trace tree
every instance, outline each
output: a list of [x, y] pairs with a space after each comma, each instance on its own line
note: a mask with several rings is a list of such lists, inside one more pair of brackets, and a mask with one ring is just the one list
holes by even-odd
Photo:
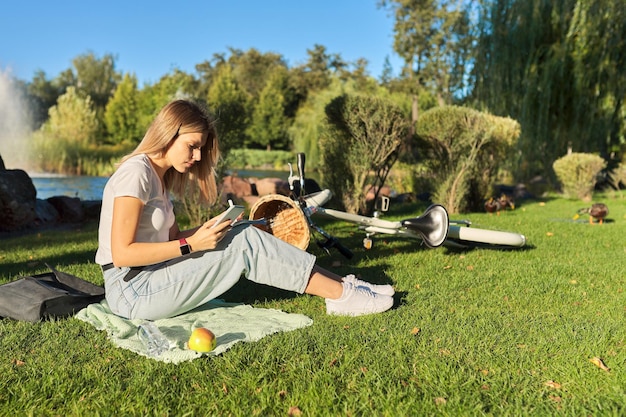
[[115, 90], [117, 84], [121, 78], [121, 75], [115, 71], [115, 58], [110, 54], [105, 54], [101, 59], [97, 58], [93, 52], [89, 52], [72, 59], [73, 66], [76, 71], [76, 83], [74, 84], [78, 92], [81, 92], [90, 96], [95, 107], [101, 109], [103, 109]]
[[391, 10], [395, 17], [394, 32], [394, 49], [405, 61], [404, 76], [413, 80], [413, 87], [411, 91], [414, 95], [413, 122], [417, 121], [419, 113], [417, 97], [420, 89], [429, 89], [436, 95], [439, 105], [450, 104], [455, 96], [463, 96], [466, 88], [465, 82], [467, 73], [471, 65], [469, 61], [472, 36], [469, 26], [469, 9], [472, 1], [424, 0], [379, 0], [379, 6]]
[[75, 143], [84, 146], [95, 142], [95, 135], [98, 130], [98, 121], [90, 96], [82, 97], [74, 87], [68, 87], [66, 93], [59, 97], [56, 105], [50, 108], [48, 120], [44, 124], [41, 129], [44, 134], [51, 140], [61, 140], [70, 143]]
[[276, 71], [271, 74], [265, 87], [261, 92], [258, 101], [254, 107], [250, 124], [247, 130], [247, 134], [249, 138], [249, 144], [254, 144], [266, 147], [267, 150], [276, 149], [286, 149], [289, 142], [287, 131], [289, 121], [285, 114], [285, 100], [283, 92], [286, 81], [286, 71]]
[[230, 48], [231, 54], [228, 61], [232, 69], [233, 76], [242, 90], [252, 99], [256, 100], [267, 84], [270, 77], [275, 70], [287, 67], [281, 55], [273, 53], [261, 53], [257, 50], [252, 48], [245, 52]]
[[217, 127], [220, 143], [220, 149], [225, 156], [230, 149], [243, 147], [246, 142], [246, 130], [249, 122], [248, 101], [246, 94], [242, 91], [235, 79], [231, 67], [228, 65], [221, 66], [215, 79], [208, 92], [208, 102], [216, 116], [217, 120]]
[[145, 132], [150, 123], [162, 107], [172, 100], [177, 99], [192, 99], [199, 100], [205, 98], [197, 95], [199, 82], [191, 75], [185, 72], [179, 70], [175, 70], [163, 76], [155, 84], [146, 86], [139, 92], [137, 103], [139, 115], [138, 124], [142, 132]]
[[583, 0], [561, 0], [548, 2], [540, 0], [483, 0], [480, 20], [481, 24], [475, 56], [472, 97], [474, 106], [491, 109], [494, 114], [509, 115], [519, 121], [522, 126], [522, 135], [518, 144], [519, 156], [517, 176], [521, 181], [539, 174], [554, 180], [552, 162], [568, 151], [598, 152], [607, 157], [620, 151], [620, 145], [624, 143], [624, 106], [626, 67], [626, 24], [622, 0], [606, 0], [591, 2]]
[[199, 76], [199, 85], [197, 91], [198, 97], [207, 97], [209, 88], [212, 84], [220, 66], [226, 64], [226, 58], [224, 53], [214, 53], [212, 60], [206, 60], [196, 65], [195, 68]]
[[48, 112], [51, 107], [56, 104], [58, 97], [66, 91], [68, 85], [60, 85], [56, 82], [47, 80], [45, 72], [41, 71], [36, 71], [31, 82], [27, 84], [27, 91], [29, 100], [33, 114], [33, 127], [38, 130], [48, 117]]
[[140, 114], [138, 104], [138, 96], [137, 81], [134, 75], [125, 74], [121, 82], [118, 86], [113, 96], [106, 105], [105, 114], [105, 121], [107, 129], [109, 141], [116, 144], [127, 143], [139, 143], [145, 129], [140, 123]]
[[389, 57], [390, 56], [386, 56], [385, 59], [383, 66], [382, 72], [380, 76], [380, 81], [382, 85], [389, 85], [393, 77], [393, 68], [390, 62]]
[[573, 71], [576, 75], [576, 88], [580, 97], [574, 105], [575, 131], [584, 139], [577, 148], [583, 151], [599, 151], [601, 155], [608, 157], [621, 151], [626, 152], [626, 63], [626, 13], [622, 0], [600, 0], [592, 2], [577, 0], [567, 36], [572, 51]]
[[313, 49], [307, 49], [308, 59], [306, 63], [294, 69], [294, 74], [299, 80], [300, 85], [304, 86], [306, 91], [319, 91], [328, 87], [331, 81], [331, 65], [339, 66], [341, 68], [345, 65], [338, 55], [333, 56], [327, 53], [326, 48], [320, 44], [315, 44]]

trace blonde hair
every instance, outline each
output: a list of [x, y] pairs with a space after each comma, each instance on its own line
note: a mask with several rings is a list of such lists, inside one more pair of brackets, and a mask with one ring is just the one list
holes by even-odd
[[183, 174], [173, 169], [169, 169], [164, 175], [164, 187], [180, 197], [184, 195], [188, 188], [194, 188], [199, 191], [202, 199], [205, 203], [212, 204], [217, 200], [217, 193], [215, 168], [219, 157], [219, 151], [215, 121], [208, 111], [196, 103], [186, 100], [175, 100], [164, 106], [152, 122], [142, 140], [134, 151], [122, 158], [120, 164], [126, 160], [138, 154], [157, 155], [162, 156], [181, 133], [202, 133], [206, 140], [205, 145], [201, 147], [201, 161], [192, 166], [188, 173]]

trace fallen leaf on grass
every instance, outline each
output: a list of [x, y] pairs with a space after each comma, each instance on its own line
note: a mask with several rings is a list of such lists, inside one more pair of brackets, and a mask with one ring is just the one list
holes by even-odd
[[10, 362], [13, 362], [11, 363], [17, 366], [24, 366], [25, 364], [25, 362], [21, 360], [17, 359], [14, 359]]
[[288, 415], [291, 416], [299, 416], [302, 414], [300, 409], [296, 406], [292, 406], [289, 408]]
[[594, 358], [589, 359], [589, 361], [599, 368], [607, 372], [611, 371], [610, 370], [604, 363], [601, 358], [597, 357], [592, 357]]
[[554, 233], [552, 232], [548, 232], [547, 231], [546, 236], [550, 237], [554, 235]]
[[551, 380], [544, 382], [544, 385], [550, 388], [556, 389], [560, 389], [562, 385], [552, 380]]
[[444, 270], [450, 269], [453, 267], [450, 265], [448, 265], [444, 267]]
[[413, 335], [417, 335], [420, 331], [420, 328], [415, 327], [411, 330], [411, 334]]
[[438, 397], [434, 399], [435, 404], [439, 406], [441, 405], [445, 405], [447, 402], [448, 401], [444, 398], [442, 397]]

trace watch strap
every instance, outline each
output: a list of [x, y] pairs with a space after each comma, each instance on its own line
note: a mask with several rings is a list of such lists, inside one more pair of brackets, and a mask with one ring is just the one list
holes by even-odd
[[181, 255], [187, 255], [191, 253], [191, 248], [185, 238], [180, 238], [179, 241]]

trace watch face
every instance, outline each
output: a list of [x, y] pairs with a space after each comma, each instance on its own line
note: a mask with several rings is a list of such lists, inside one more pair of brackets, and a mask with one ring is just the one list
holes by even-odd
[[190, 248], [188, 244], [185, 244], [180, 246], [180, 250], [182, 255], [186, 255], [190, 253]]

